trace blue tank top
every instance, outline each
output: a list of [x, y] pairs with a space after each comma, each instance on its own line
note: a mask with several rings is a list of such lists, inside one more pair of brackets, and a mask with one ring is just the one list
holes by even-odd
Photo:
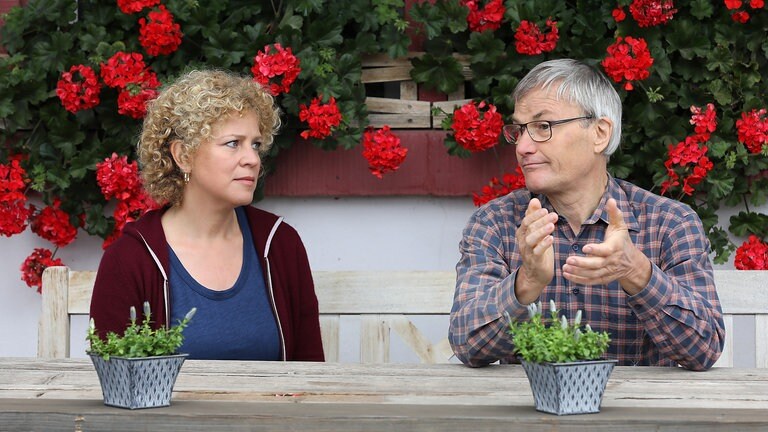
[[245, 213], [244, 208], [240, 207], [235, 210], [243, 238], [243, 262], [239, 277], [232, 287], [223, 291], [211, 290], [200, 284], [188, 273], [170, 246], [170, 271], [171, 325], [177, 324], [192, 307], [198, 308], [196, 314], [184, 331], [184, 341], [178, 352], [188, 353], [190, 359], [247, 360], [280, 360], [280, 345], [277, 325]]

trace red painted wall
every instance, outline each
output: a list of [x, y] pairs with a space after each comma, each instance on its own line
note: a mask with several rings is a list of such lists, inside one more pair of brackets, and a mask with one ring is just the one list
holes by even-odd
[[362, 145], [350, 150], [324, 151], [307, 142], [299, 142], [279, 155], [274, 172], [266, 178], [265, 195], [270, 196], [373, 196], [396, 195], [469, 196], [474, 192], [478, 192], [493, 176], [500, 178], [504, 172], [513, 172], [516, 165], [514, 150], [511, 146], [499, 146], [495, 150], [489, 150], [466, 159], [448, 155], [443, 143], [445, 132], [433, 130], [396, 130], [408, 152], [406, 159], [397, 171], [385, 174], [381, 180], [369, 172], [366, 159], [362, 155]]

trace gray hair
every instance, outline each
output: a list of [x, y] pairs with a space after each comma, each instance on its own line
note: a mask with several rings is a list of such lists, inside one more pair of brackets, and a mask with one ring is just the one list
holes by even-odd
[[512, 97], [515, 103], [532, 91], [538, 89], [548, 90], [551, 86], [556, 85], [556, 96], [558, 100], [564, 100], [577, 106], [583, 110], [586, 115], [591, 115], [597, 118], [606, 117], [613, 123], [612, 133], [608, 145], [602, 153], [609, 158], [616, 150], [620, 144], [621, 134], [622, 107], [620, 97], [612, 84], [604, 74], [595, 68], [577, 60], [569, 59], [558, 59], [544, 62], [537, 65], [520, 81], [513, 92]]

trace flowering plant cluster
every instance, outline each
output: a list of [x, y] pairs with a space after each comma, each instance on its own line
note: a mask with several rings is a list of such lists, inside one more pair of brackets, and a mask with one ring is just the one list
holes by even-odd
[[143, 305], [143, 318], [141, 323], [137, 323], [137, 313], [135, 307], [130, 306], [130, 323], [122, 336], [110, 331], [104, 340], [99, 337], [93, 318], [89, 322], [86, 339], [89, 343], [87, 354], [101, 356], [104, 360], [108, 360], [112, 357], [139, 358], [177, 354], [177, 350], [182, 346], [184, 338], [183, 332], [196, 313], [197, 309], [193, 307], [178, 323], [170, 328], [164, 327], [157, 329], [152, 329], [151, 312], [149, 302], [145, 301]]
[[512, 321], [507, 314], [508, 330], [514, 344], [514, 351], [523, 361], [535, 363], [560, 363], [584, 360], [599, 360], [609, 348], [610, 336], [608, 332], [594, 332], [588, 324], [581, 325], [582, 311], [578, 310], [575, 317], [570, 321], [557, 310], [554, 300], [550, 300], [550, 317], [545, 319], [541, 301], [527, 305], [528, 321]]
[[393, 133], [387, 125], [378, 130], [374, 130], [371, 126], [366, 130], [363, 137], [363, 156], [367, 159], [371, 173], [377, 177], [382, 178], [385, 173], [396, 170], [403, 162], [407, 154], [408, 149], [401, 146], [400, 138]]
[[[251, 76], [270, 90], [283, 110], [283, 127], [263, 165], [269, 171], [277, 154], [301, 138], [325, 149], [363, 147], [373, 175], [380, 176], [397, 168], [407, 152], [388, 128], [370, 132], [361, 74], [363, 55], [384, 53], [392, 57], [405, 56], [411, 39], [405, 33], [407, 24], [398, 10], [404, 6], [404, 0], [362, 0], [335, 2], [283, 1], [279, 2], [199, 2], [192, 0], [30, 0], [4, 14], [0, 37], [6, 55], [0, 57], [0, 155], [0, 235], [11, 236], [30, 229], [52, 245], [48, 248], [37, 248], [22, 264], [22, 279], [30, 286], [40, 288], [40, 277], [45, 266], [66, 264], [55, 256], [59, 248], [69, 245], [81, 230], [104, 239], [104, 248], [120, 235], [124, 225], [156, 206], [143, 191], [136, 161], [135, 146], [148, 101], [157, 96], [160, 86], [192, 67], [221, 68]], [[45, 204], [40, 210], [32, 202]]]
[[[447, 134], [446, 145], [451, 153], [469, 157], [469, 152], [456, 152], [459, 131], [468, 131], [464, 114], [483, 103], [494, 108], [508, 124], [515, 105], [510, 96], [519, 80], [535, 65], [545, 60], [567, 57], [583, 60], [604, 72], [615, 84], [624, 106], [622, 145], [608, 162], [611, 173], [657, 193], [673, 197], [690, 205], [701, 217], [713, 249], [715, 263], [725, 263], [736, 249], [736, 267], [746, 269], [762, 267], [761, 247], [768, 238], [768, 216], [754, 209], [766, 204], [768, 192], [768, 122], [768, 81], [763, 77], [768, 69], [766, 32], [768, 28], [768, 11], [763, 0], [737, 1], [626, 0], [565, 2], [553, 0], [504, 1], [502, 21], [491, 26], [477, 27], [474, 20], [475, 8], [462, 0], [463, 10], [449, 0], [437, 0], [414, 5], [409, 14], [423, 32], [425, 54], [414, 63], [413, 78], [420, 84], [448, 94], [462, 87], [473, 102], [463, 103], [442, 122]], [[506, 169], [472, 196], [477, 206], [525, 185], [514, 161], [504, 161]], [[716, 212], [723, 207], [737, 208], [737, 214], [723, 222]], [[494, 144], [483, 143], [484, 152], [505, 143], [501, 139]], [[464, 81], [467, 65], [473, 77]], [[469, 65], [460, 64], [458, 58], [469, 58]]]

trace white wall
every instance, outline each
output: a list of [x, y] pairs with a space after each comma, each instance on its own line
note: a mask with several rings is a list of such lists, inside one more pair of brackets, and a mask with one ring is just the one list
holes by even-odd
[[[458, 257], [458, 245], [463, 227], [474, 209], [470, 198], [402, 197], [377, 198], [268, 198], [259, 203], [259, 207], [284, 216], [286, 221], [298, 230], [305, 244], [313, 270], [453, 270]], [[37, 327], [41, 296], [20, 280], [20, 265], [36, 246], [50, 248], [50, 244], [28, 231], [10, 238], [0, 237], [0, 314], [0, 356], [34, 357], [36, 353]], [[59, 251], [58, 256], [73, 269], [96, 269], [101, 255], [101, 238], [85, 237], [82, 233], [75, 242]], [[86, 319], [73, 321], [72, 356], [84, 357]], [[447, 320], [423, 317], [420, 324], [427, 327], [427, 337], [436, 341], [447, 332]], [[417, 361], [393, 337], [393, 361]], [[353, 345], [342, 347], [341, 361], [353, 361], [357, 347]], [[347, 326], [342, 323], [342, 340], [355, 340], [354, 322]], [[751, 366], [748, 362], [737, 357], [753, 358], [754, 354], [737, 352], [736, 366]], [[749, 323], [737, 320], [735, 327], [747, 331]], [[746, 340], [751, 336], [739, 331], [730, 333]], [[721, 219], [725, 221], [737, 210], [722, 213]], [[731, 263], [719, 268], [733, 268]]]

